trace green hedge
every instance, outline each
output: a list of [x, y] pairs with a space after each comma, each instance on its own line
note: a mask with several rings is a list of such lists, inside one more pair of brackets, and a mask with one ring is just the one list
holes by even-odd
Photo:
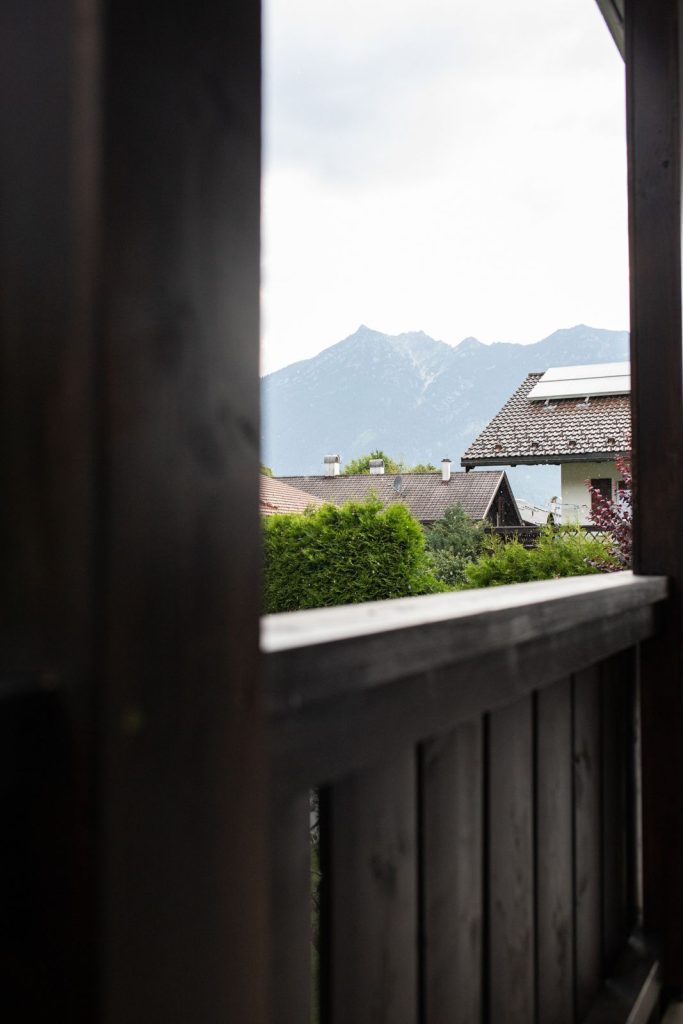
[[265, 584], [265, 611], [278, 612], [393, 598], [439, 591], [446, 588], [433, 575], [426, 552], [422, 529], [404, 505], [393, 505], [384, 511], [380, 502], [373, 498], [365, 502], [348, 502], [342, 507], [328, 505], [297, 515], [277, 515], [264, 518]]
[[558, 528], [548, 527], [543, 529], [535, 547], [527, 549], [516, 540], [504, 542], [494, 540], [493, 549], [465, 567], [466, 580], [465, 588], [496, 586], [504, 584], [582, 575], [604, 571], [615, 563], [606, 541], [594, 537], [577, 528], [567, 527]]

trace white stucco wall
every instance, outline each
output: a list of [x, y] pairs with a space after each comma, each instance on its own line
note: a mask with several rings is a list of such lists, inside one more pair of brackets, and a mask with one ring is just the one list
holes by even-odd
[[590, 525], [589, 515], [591, 506], [588, 488], [586, 481], [597, 478], [610, 478], [612, 482], [612, 496], [616, 498], [617, 490], [617, 483], [621, 478], [618, 470], [614, 462], [584, 463], [562, 463], [561, 472], [562, 523], [579, 523], [583, 525]]

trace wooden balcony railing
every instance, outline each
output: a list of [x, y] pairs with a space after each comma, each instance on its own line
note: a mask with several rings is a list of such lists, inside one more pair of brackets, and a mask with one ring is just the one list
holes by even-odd
[[638, 644], [656, 633], [656, 605], [666, 597], [666, 580], [620, 573], [266, 617], [261, 643], [267, 658], [273, 750], [274, 801], [272, 851], [274, 934], [273, 1004], [278, 1022], [305, 1022], [311, 1018], [310, 790], [320, 791], [321, 906], [318, 943], [320, 960], [313, 999], [323, 1022], [573, 1024], [577, 1021], [648, 1021], [657, 997], [657, 961], [637, 937], [639, 894], [637, 728]]

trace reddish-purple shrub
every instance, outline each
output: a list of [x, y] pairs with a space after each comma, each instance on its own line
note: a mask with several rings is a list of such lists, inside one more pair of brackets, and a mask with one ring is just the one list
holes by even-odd
[[[613, 556], [619, 564], [616, 568], [621, 569], [630, 568], [632, 563], [632, 531], [633, 509], [632, 474], [630, 458], [623, 456], [616, 459], [616, 465], [622, 478], [616, 499], [608, 499], [588, 482], [592, 505], [590, 517], [593, 525], [608, 534]], [[615, 567], [611, 567], [613, 572]]]

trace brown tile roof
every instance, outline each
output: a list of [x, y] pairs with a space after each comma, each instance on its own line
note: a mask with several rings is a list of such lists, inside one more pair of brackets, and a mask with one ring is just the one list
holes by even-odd
[[393, 484], [397, 478], [395, 474], [369, 475], [288, 477], [284, 478], [291, 485], [326, 501], [340, 505], [349, 500], [363, 500], [373, 492], [385, 506], [400, 502], [406, 504], [414, 517], [425, 524], [442, 518], [447, 508], [459, 503], [474, 520], [484, 520], [502, 484], [511, 493], [504, 471], [467, 472], [452, 473], [449, 483], [442, 483], [441, 474], [403, 474], [400, 494], [395, 490]]
[[311, 493], [299, 490], [276, 478], [271, 478], [262, 474], [260, 480], [260, 510], [263, 515], [270, 515], [284, 513], [300, 513], [310, 506], [320, 507], [324, 501], [314, 497]]
[[629, 395], [591, 397], [587, 403], [582, 399], [553, 400], [548, 403], [528, 400], [527, 395], [543, 373], [530, 373], [512, 396], [465, 452], [461, 460], [463, 466], [515, 464], [519, 463], [534, 464], [613, 458], [628, 451], [631, 426]]

